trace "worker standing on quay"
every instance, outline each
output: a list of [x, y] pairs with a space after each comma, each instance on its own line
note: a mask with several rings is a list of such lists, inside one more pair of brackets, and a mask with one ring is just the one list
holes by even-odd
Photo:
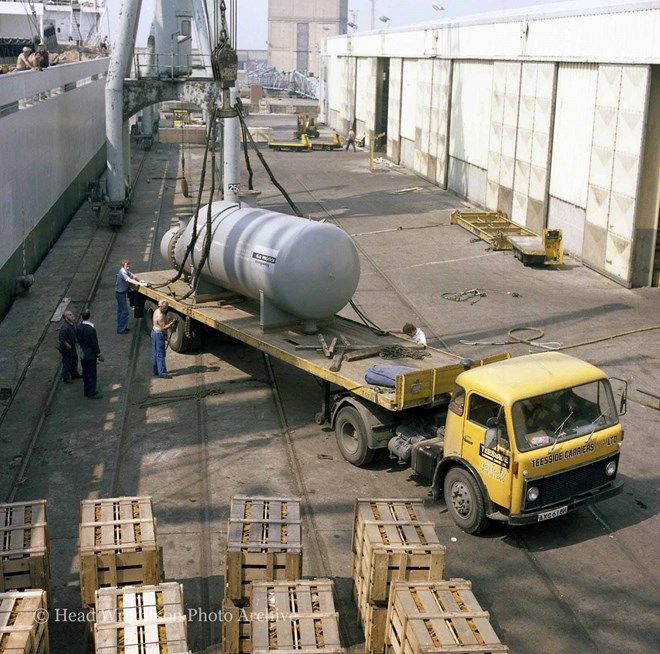
[[356, 136], [355, 131], [351, 128], [348, 133], [347, 138], [347, 140], [345, 149], [347, 152], [351, 144], [355, 153], [356, 150], [355, 140]]
[[153, 326], [151, 334], [153, 372], [156, 377], [168, 379], [172, 377], [167, 373], [166, 363], [166, 332], [174, 325], [175, 319], [166, 324], [166, 316], [169, 306], [168, 301], [162, 300], [158, 302], [158, 307], [153, 314]]
[[78, 379], [82, 377], [78, 371], [78, 356], [76, 348], [77, 339], [74, 325], [75, 321], [75, 316], [69, 309], [63, 313], [63, 321], [59, 331], [58, 348], [62, 358], [62, 367], [61, 378], [64, 383], [71, 384], [73, 379]]
[[141, 283], [130, 270], [129, 260], [123, 260], [122, 265], [116, 276], [115, 293], [117, 305], [117, 334], [123, 334], [129, 332], [128, 323], [129, 316], [128, 297], [129, 285], [140, 286]]
[[89, 399], [101, 399], [103, 396], [96, 391], [97, 381], [97, 361], [103, 361], [100, 350], [96, 330], [94, 324], [90, 321], [91, 313], [87, 308], [81, 313], [82, 323], [76, 328], [76, 337], [81, 350], [81, 355], [82, 373], [85, 397]]

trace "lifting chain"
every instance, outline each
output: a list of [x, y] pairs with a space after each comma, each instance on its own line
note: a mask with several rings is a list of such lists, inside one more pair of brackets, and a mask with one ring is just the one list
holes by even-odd
[[379, 350], [379, 357], [386, 359], [392, 359], [408, 357], [408, 358], [419, 359], [430, 356], [430, 353], [424, 350], [415, 348], [411, 348], [399, 345], [392, 345], [388, 346], [385, 346]]
[[227, 29], [226, 16], [226, 3], [222, 0], [220, 5], [221, 17], [221, 28], [218, 43], [213, 50], [211, 54], [211, 62], [214, 80], [222, 92], [222, 107], [226, 117], [230, 117], [235, 115], [235, 110], [231, 107], [230, 98], [230, 89], [235, 85], [237, 78], [238, 61], [235, 49], [231, 46]]

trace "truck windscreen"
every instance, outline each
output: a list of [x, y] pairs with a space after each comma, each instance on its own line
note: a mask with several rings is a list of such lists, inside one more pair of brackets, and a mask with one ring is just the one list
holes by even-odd
[[617, 423], [618, 416], [609, 382], [604, 379], [522, 400], [515, 403], [512, 408], [512, 418], [517, 446], [520, 451], [529, 451], [582, 436], [590, 437], [596, 432]]

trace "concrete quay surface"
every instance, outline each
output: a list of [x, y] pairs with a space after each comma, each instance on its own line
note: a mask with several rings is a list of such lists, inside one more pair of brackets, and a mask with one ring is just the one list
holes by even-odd
[[[304, 499], [303, 574], [334, 579], [343, 645], [356, 654], [365, 649], [351, 594], [351, 529], [355, 498], [371, 497], [423, 498], [441, 542], [448, 547], [445, 576], [467, 578], [500, 638], [514, 652], [653, 652], [660, 641], [660, 518], [659, 435], [660, 353], [658, 334], [660, 299], [657, 288], [625, 289], [568, 257], [563, 267], [529, 268], [506, 252], [496, 252], [448, 219], [454, 209], [470, 209], [462, 200], [379, 158], [370, 172], [368, 152], [262, 152], [275, 175], [307, 217], [332, 221], [351, 234], [361, 254], [362, 276], [354, 301], [379, 327], [398, 330], [408, 320], [423, 328], [431, 344], [471, 358], [507, 350], [516, 355], [539, 350], [528, 343], [510, 343], [509, 331], [525, 327], [544, 331], [536, 343], [557, 344], [628, 382], [629, 398], [620, 474], [626, 485], [623, 495], [541, 525], [514, 529], [494, 524], [483, 536], [467, 536], [453, 524], [442, 503], [432, 503], [426, 483], [383, 453], [364, 470], [343, 461], [331, 429], [313, 422], [322, 397], [315, 379], [278, 361], [272, 361], [277, 387], [271, 385], [260, 353], [221, 337], [208, 338], [199, 352], [167, 355], [170, 381], [152, 378], [149, 340], [140, 320], [131, 319], [129, 335], [116, 335], [114, 279], [122, 258], [130, 258], [133, 271], [165, 268], [158, 251], [160, 238], [178, 214], [194, 210], [203, 148], [183, 145], [191, 199], [180, 194], [180, 147], [157, 145], [145, 157], [123, 228], [113, 237], [105, 221], [84, 205], [36, 274], [36, 285], [16, 302], [0, 326], [0, 388], [10, 389], [0, 397], [0, 498], [19, 501], [47, 498], [52, 572], [50, 637], [52, 653], [76, 653], [86, 650], [86, 627], [81, 618], [77, 547], [80, 500], [97, 497], [152, 495], [167, 579], [182, 582], [189, 617], [188, 638], [192, 652], [221, 652], [218, 621], [224, 582], [223, 552], [230, 499], [234, 495], [300, 496]], [[105, 362], [98, 365], [102, 401], [85, 401], [80, 384], [52, 384], [60, 372], [55, 346], [59, 324], [49, 320], [64, 297], [77, 315], [91, 293], [91, 308]], [[291, 213], [252, 153], [251, 162], [261, 207]], [[278, 138], [291, 139], [295, 116], [251, 116], [250, 123], [274, 127]], [[98, 280], [95, 273], [112, 238], [116, 238]], [[481, 294], [460, 302], [450, 299], [475, 288]], [[142, 162], [143, 152], [133, 152], [134, 170]]]

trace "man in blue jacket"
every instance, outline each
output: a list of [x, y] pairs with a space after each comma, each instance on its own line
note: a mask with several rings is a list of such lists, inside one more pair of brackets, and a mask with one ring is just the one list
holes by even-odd
[[117, 305], [117, 334], [124, 334], [130, 331], [128, 327], [129, 313], [128, 299], [129, 285], [140, 286], [140, 282], [130, 270], [130, 265], [128, 260], [123, 260], [122, 265], [116, 276], [115, 293]]
[[58, 349], [62, 358], [62, 367], [61, 378], [64, 383], [71, 384], [73, 379], [79, 379], [81, 376], [78, 371], [78, 357], [76, 349], [76, 333], [74, 325], [75, 321], [75, 316], [69, 309], [63, 313], [63, 321], [60, 327], [58, 342]]
[[97, 381], [97, 361], [103, 361], [100, 351], [96, 330], [93, 323], [90, 321], [91, 313], [87, 308], [81, 313], [82, 323], [76, 328], [76, 335], [81, 351], [81, 359], [84, 390], [85, 397], [89, 399], [99, 399], [103, 397], [96, 389]]

